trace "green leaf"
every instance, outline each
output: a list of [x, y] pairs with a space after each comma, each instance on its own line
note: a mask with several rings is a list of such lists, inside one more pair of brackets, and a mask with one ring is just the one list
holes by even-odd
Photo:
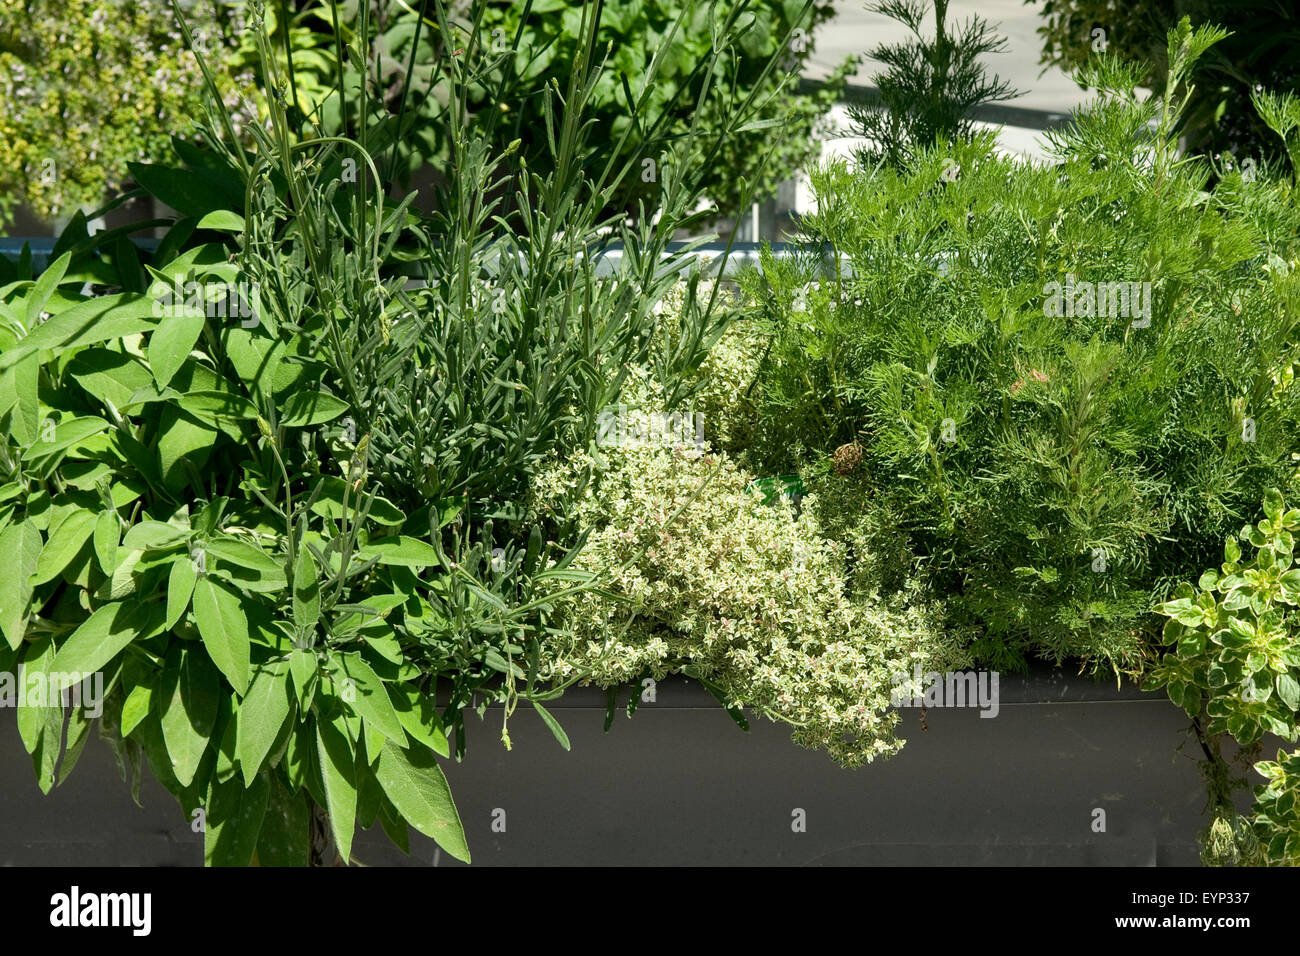
[[231, 569], [222, 573], [240, 586], [252, 591], [279, 591], [287, 587], [287, 580], [281, 562], [250, 542], [227, 536], [217, 536], [208, 539], [204, 547], [207, 554], [229, 564]]
[[391, 740], [405, 742], [405, 732], [382, 681], [357, 653], [331, 655], [327, 664], [331, 676], [339, 687], [338, 694], [357, 714]]
[[292, 711], [292, 698], [288, 682], [289, 670], [286, 661], [276, 661], [259, 668], [255, 673], [247, 694], [241, 702], [237, 717], [238, 721], [237, 750], [246, 785], [250, 785], [270, 753]]
[[455, 858], [468, 863], [470, 855], [462, 825], [445, 778], [433, 754], [421, 747], [402, 748], [389, 740], [380, 754], [375, 770], [375, 775], [388, 798], [412, 827], [435, 840], [441, 848]]
[[104, 348], [93, 347], [81, 351], [68, 363], [67, 372], [87, 393], [102, 402], [111, 402], [114, 407], [120, 410], [124, 409], [138, 391], [151, 385], [153, 379], [148, 369], [132, 355]]
[[22, 460], [31, 461], [64, 451], [108, 429], [108, 423], [101, 418], [90, 416], [83, 416], [64, 421], [55, 428], [49, 441], [39, 440], [26, 449], [22, 456]]
[[[17, 723], [20, 737], [27, 752], [31, 755], [39, 786], [43, 793], [48, 794], [55, 784], [57, 767], [62, 750], [64, 715], [60, 700], [56, 696], [52, 702], [48, 697], [36, 703], [29, 698], [17, 711]], [[43, 638], [27, 647], [17, 678], [20, 686], [36, 686], [45, 689], [46, 696], [53, 693], [52, 682], [54, 651], [50, 638]], [[30, 681], [31, 676], [37, 674], [47, 675], [37, 681]]]
[[325, 790], [326, 808], [339, 853], [345, 863], [350, 862], [352, 841], [354, 836], [357, 799], [357, 784], [353, 750], [344, 730], [324, 720], [317, 720], [317, 753]]
[[153, 693], [153, 687], [148, 684], [138, 684], [133, 688], [123, 705], [120, 723], [120, 731], [123, 737], [128, 736], [148, 715], [150, 711]]
[[11, 648], [17, 650], [25, 635], [28, 612], [34, 589], [29, 579], [35, 574], [42, 549], [42, 539], [39, 531], [29, 520], [5, 528], [0, 534], [0, 553], [8, 563], [8, 570], [0, 575], [0, 630]]
[[120, 339], [151, 329], [156, 323], [153, 300], [139, 294], [122, 294], [93, 298], [64, 309], [29, 333], [14, 347], [0, 354], [0, 370], [8, 368], [30, 355], [43, 349], [70, 350], [79, 346]]
[[554, 716], [537, 701], [530, 701], [546, 725], [566, 752], [571, 750], [571, 745], [566, 733]]
[[245, 223], [243, 217], [236, 213], [229, 210], [222, 209], [206, 213], [198, 222], [196, 229], [207, 229], [241, 234], [245, 228]]
[[156, 447], [161, 472], [166, 487], [173, 492], [181, 491], [188, 483], [191, 467], [195, 473], [200, 473], [211, 456], [221, 432], [200, 422], [169, 403], [164, 407], [159, 419]]
[[375, 558], [378, 564], [412, 567], [427, 567], [436, 565], [439, 559], [436, 549], [424, 541], [408, 536], [400, 536], [395, 538], [385, 538], [374, 541], [360, 549], [360, 557], [364, 560]]
[[185, 217], [203, 217], [215, 210], [224, 209], [229, 200], [207, 177], [198, 175], [191, 171], [159, 165], [128, 162], [127, 166], [135, 183]]
[[1263, 509], [1269, 520], [1276, 523], [1281, 517], [1284, 507], [1284, 501], [1281, 493], [1277, 488], [1272, 488], [1266, 492], [1263, 503]]
[[734, 706], [728, 701], [727, 696], [721, 686], [706, 676], [703, 667], [699, 665], [688, 665], [681, 668], [681, 673], [701, 683], [724, 709], [732, 719], [743, 731], [748, 732], [750, 728], [742, 709]]
[[291, 650], [289, 659], [290, 673], [300, 703], [304, 712], [308, 709], [310, 702], [307, 696], [318, 670], [317, 660], [313, 652], [303, 648], [295, 647]]
[[208, 576], [203, 576], [195, 583], [193, 601], [195, 619], [202, 639], [214, 663], [241, 697], [247, 693], [250, 667], [250, 644], [248, 620], [241, 598]]
[[284, 401], [279, 423], [287, 427], [301, 427], [319, 424], [329, 421], [343, 414], [349, 407], [347, 403], [335, 397], [319, 391], [301, 391], [289, 396]]
[[97, 559], [102, 570], [108, 575], [112, 575], [118, 564], [117, 557], [120, 534], [120, 519], [115, 511], [105, 510], [97, 516], [93, 534], [93, 544]]
[[423, 693], [415, 686], [404, 682], [400, 684], [386, 684], [395, 711], [399, 720], [413, 742], [424, 745], [443, 757], [449, 757], [449, 744], [439, 718], [436, 703], [430, 696]]
[[1284, 704], [1292, 711], [1300, 711], [1300, 684], [1289, 674], [1284, 673], [1277, 676], [1276, 683], [1278, 693]]
[[191, 784], [208, 745], [216, 722], [220, 687], [218, 674], [205, 654], [192, 652], [176, 644], [168, 655], [163, 671], [159, 691], [161, 729], [177, 780], [186, 788]]
[[179, 407], [202, 421], [218, 425], [233, 421], [256, 419], [257, 415], [256, 407], [246, 398], [235, 394], [218, 390], [199, 390], [184, 393], [178, 401]]
[[191, 537], [192, 532], [160, 521], [147, 519], [130, 527], [122, 541], [122, 546], [128, 550], [148, 551], [169, 549], [181, 545]]
[[293, 614], [295, 625], [304, 632], [313, 631], [320, 617], [320, 597], [316, 563], [308, 548], [300, 547], [294, 572], [293, 602]]
[[402, 852], [409, 855], [409, 828], [398, 812], [387, 799], [381, 799], [379, 809], [379, 818], [383, 829], [395, 846], [402, 850]]
[[168, 631], [176, 626], [188, 608], [197, 578], [197, 570], [193, 561], [188, 557], [181, 557], [173, 562], [168, 577], [165, 627]]
[[193, 315], [182, 312], [161, 319], [150, 337], [148, 347], [148, 358], [154, 380], [160, 389], [166, 387], [194, 348], [206, 322], [203, 313]]
[[[321, 492], [311, 507], [312, 513], [338, 521], [348, 517], [356, 512], [361, 502], [361, 496], [351, 492], [347, 496], [347, 511], [344, 510], [344, 492], [348, 482], [336, 477], [321, 478], [322, 484]], [[384, 498], [376, 496], [372, 502], [368, 516], [371, 521], [388, 526], [398, 526], [404, 523], [406, 516], [402, 511]]]
[[[11, 432], [21, 445], [27, 446], [37, 441], [41, 431], [41, 408], [39, 394], [39, 387], [41, 366], [39, 354], [31, 354], [0, 376], [0, 416], [10, 408], [14, 409], [11, 420]], [[12, 396], [8, 387], [12, 382]]]
[[271, 867], [307, 866], [310, 862], [310, 809], [304, 793], [291, 793], [276, 777], [271, 776], [271, 789], [257, 844], [257, 861], [260, 866]]
[[25, 328], [29, 330], [35, 329], [39, 324], [39, 317], [55, 290], [63, 280], [71, 259], [71, 252], [65, 252], [55, 262], [50, 264], [35, 282], [32, 290], [26, 300]]
[[[69, 637], [58, 650], [50, 671], [69, 676], [79, 674], [83, 677], [99, 670], [115, 658], [119, 652], [134, 641], [147, 639], [161, 632], [164, 616], [161, 603], [118, 602], [102, 606], [90, 615]], [[76, 681], [64, 679], [58, 690]]]
[[258, 837], [267, 808], [270, 786], [265, 775], [259, 775], [247, 789], [240, 778], [233, 777], [224, 782], [214, 781], [208, 791], [204, 842], [205, 864], [209, 866], [248, 866], [258, 843]]

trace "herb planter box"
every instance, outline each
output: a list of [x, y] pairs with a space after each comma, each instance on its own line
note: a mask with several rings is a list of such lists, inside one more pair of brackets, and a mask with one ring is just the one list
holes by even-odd
[[[1174, 753], [1185, 738], [1186, 717], [1162, 696], [1042, 668], [1027, 677], [1000, 674], [997, 716], [986, 720], [978, 706], [929, 708], [923, 718], [920, 709], [902, 708], [899, 732], [908, 742], [897, 756], [851, 772], [790, 742], [787, 727], [756, 719], [744, 735], [699, 685], [675, 678], [661, 682], [629, 721], [620, 707], [610, 733], [604, 733], [605, 695], [594, 689], [574, 689], [550, 707], [571, 738], [572, 751], [563, 752], [541, 720], [522, 706], [510, 720], [511, 752], [499, 745], [500, 708], [490, 710], [484, 723], [471, 722], [469, 755], [463, 764], [443, 763], [468, 835], [474, 865], [579, 864], [636, 865], [981, 864], [1008, 865], [1196, 865], [1196, 831], [1205, 825], [1205, 794], [1192, 758]], [[202, 865], [202, 844], [171, 798], [146, 775], [137, 808], [104, 743], [92, 740], [70, 781], [42, 798], [8, 711], [0, 711], [0, 765], [7, 783], [0, 795], [0, 865]], [[454, 864], [426, 838], [413, 834], [409, 858], [394, 849], [377, 827], [358, 834], [353, 854], [366, 863], [424, 866]]]

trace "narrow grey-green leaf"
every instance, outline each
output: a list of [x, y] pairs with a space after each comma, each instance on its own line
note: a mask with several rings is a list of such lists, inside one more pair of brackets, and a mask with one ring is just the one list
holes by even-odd
[[537, 701], [531, 701], [532, 705], [565, 751], [571, 751], [571, 745], [566, 733], [553, 715]]
[[403, 748], [388, 740], [380, 755], [374, 772], [389, 799], [410, 825], [436, 841], [441, 848], [455, 858], [469, 863], [470, 855], [462, 825], [445, 778], [432, 752], [421, 747]]
[[214, 663], [241, 697], [246, 694], [249, 681], [250, 657], [250, 645], [248, 621], [241, 598], [206, 575], [196, 581], [193, 599], [195, 619], [202, 639]]
[[150, 337], [147, 354], [154, 379], [159, 388], [166, 387], [192, 351], [204, 327], [205, 317], [201, 312], [192, 315], [186, 310], [177, 310], [178, 314], [162, 318]]
[[355, 827], [357, 792], [354, 753], [343, 729], [326, 721], [317, 721], [317, 752], [326, 795], [327, 811], [339, 853], [345, 863], [350, 862], [350, 853]]
[[63, 676], [58, 690], [77, 681], [70, 679], [74, 675], [79, 675], [78, 680], [99, 670], [116, 657], [121, 650], [134, 641], [147, 639], [162, 630], [164, 612], [161, 603], [117, 602], [99, 608], [79, 626], [59, 648], [50, 670]]
[[11, 648], [17, 650], [25, 636], [28, 612], [34, 589], [29, 580], [35, 574], [42, 548], [42, 539], [39, 530], [29, 521], [8, 526], [0, 535], [0, 553], [9, 564], [8, 570], [0, 576], [0, 630]]
[[292, 698], [288, 682], [289, 674], [287, 662], [275, 661], [257, 669], [245, 697], [241, 701], [238, 713], [237, 751], [245, 782], [249, 786], [265, 761], [291, 712]]

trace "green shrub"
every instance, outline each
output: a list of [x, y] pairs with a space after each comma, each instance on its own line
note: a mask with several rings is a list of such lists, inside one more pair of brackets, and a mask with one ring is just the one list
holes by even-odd
[[[856, 170], [833, 164], [812, 177], [820, 208], [805, 221], [808, 244], [798, 261], [763, 263], [765, 277], [746, 280], [770, 346], [754, 398], [762, 420], [747, 458], [763, 474], [801, 468], [808, 484], [854, 483], [862, 493], [845, 496], [841, 532], [882, 541], [877, 551], [916, 553], [932, 585], [950, 598], [951, 626], [976, 637], [973, 650], [992, 665], [1009, 670], [1029, 655], [1082, 658], [1121, 671], [1141, 671], [1154, 629], [1152, 609], [1189, 567], [1200, 567], [1268, 486], [1289, 484], [1300, 423], [1292, 366], [1299, 312], [1294, 267], [1300, 234], [1290, 181], [1232, 173], [1207, 192], [1208, 164], [1178, 155], [1173, 137], [1180, 95], [1142, 99], [1135, 94], [1136, 73], [1107, 56], [1094, 79], [1107, 93], [1052, 139], [1060, 164], [1042, 167], [999, 156], [987, 135], [969, 143], [935, 144], [901, 169]], [[1172, 41], [1180, 77], [1217, 35], [1184, 25]]]
[[[0, 119], [0, 222], [10, 221], [18, 205], [27, 205], [39, 216], [53, 219], [96, 208], [131, 179], [127, 163], [168, 156], [170, 134], [183, 131], [189, 117], [202, 114], [203, 79], [175, 28], [171, 5], [163, 0], [57, 0], [29, 0], [0, 8], [0, 98], [7, 105]], [[195, 13], [197, 27], [208, 40], [211, 54], [217, 58], [232, 48], [206, 7]], [[231, 108], [236, 109], [234, 74], [222, 73], [219, 82]]]
[[[694, 157], [705, 165], [703, 194], [725, 215], [736, 215], [756, 197], [765, 198], [816, 154], [818, 130], [854, 65], [850, 58], [813, 93], [797, 89], [798, 73], [812, 55], [814, 32], [833, 15], [833, 4], [806, 0], [637, 0], [588, 6], [599, 19], [596, 51], [607, 62], [588, 95], [589, 115], [612, 149], [598, 158], [616, 167], [635, 160], [635, 175], [625, 180], [605, 211], [635, 215], [638, 201], [654, 202], [667, 158], [660, 147], [666, 142], [685, 146], [709, 143], [714, 151]], [[543, 131], [550, 108], [544, 92], [555, 83], [567, 87], [571, 63], [585, 41], [583, 6], [552, 0], [445, 3], [445, 25], [430, 6], [422, 19], [408, 3], [379, 2], [365, 22], [353, 22], [336, 38], [332, 4], [315, 0], [301, 4], [286, 24], [267, 15], [297, 129], [349, 135], [378, 152], [395, 144], [390, 170], [402, 184], [423, 167], [437, 183], [449, 183], [445, 168], [455, 148], [451, 130], [468, 122], [487, 135], [495, 153], [518, 139], [520, 154], [533, 169], [544, 168], [549, 154]], [[334, 69], [336, 43], [374, 45], [384, 51], [380, 77], [362, 75], [350, 63], [341, 76]], [[449, 56], [471, 57], [481, 68], [449, 117], [453, 99], [443, 61]], [[258, 61], [256, 43], [245, 37], [231, 69]], [[716, 55], [713, 41], [734, 31], [738, 42]], [[363, 98], [384, 109], [362, 125]], [[738, 109], [751, 113], [743, 130], [728, 119]], [[291, 71], [285, 49], [293, 50]]]
[[1300, 568], [1295, 567], [1295, 535], [1300, 529], [1300, 509], [1286, 509], [1281, 493], [1272, 489], [1264, 499], [1264, 519], [1241, 529], [1239, 539], [1257, 550], [1247, 562], [1236, 539], [1228, 538], [1220, 567], [1203, 572], [1196, 588], [1184, 581], [1158, 609], [1167, 619], [1162, 636], [1169, 651], [1149, 676], [1149, 686], [1166, 688], [1171, 700], [1187, 712], [1209, 763], [1206, 772], [1215, 819], [1206, 841], [1208, 862], [1236, 864], [1250, 860], [1253, 839], [1269, 864], [1284, 865], [1300, 860], [1300, 816], [1297, 810], [1296, 756], [1279, 755], [1277, 763], [1259, 762], [1254, 768], [1270, 782], [1257, 790], [1251, 829], [1237, 820], [1230, 796], [1237, 785], [1222, 754], [1221, 740], [1227, 735], [1252, 754], [1267, 732], [1294, 742], [1300, 735], [1300, 647], [1294, 627], [1294, 608], [1300, 604]]
[[1267, 784], [1256, 788], [1253, 812], [1256, 835], [1269, 866], [1300, 866], [1300, 750], [1287, 754], [1279, 751], [1275, 762], [1265, 761], [1256, 764], [1256, 770], [1268, 780]]

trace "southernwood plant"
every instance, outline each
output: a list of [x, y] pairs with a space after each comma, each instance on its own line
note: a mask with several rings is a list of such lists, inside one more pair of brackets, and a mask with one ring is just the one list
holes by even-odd
[[[764, 475], [801, 469], [809, 488], [843, 504], [828, 531], [911, 556], [946, 599], [951, 626], [967, 634], [978, 657], [997, 667], [1016, 668], [1029, 656], [1076, 658], [1119, 672], [1141, 672], [1159, 638], [1153, 609], [1191, 569], [1205, 566], [1269, 487], [1291, 485], [1300, 416], [1292, 363], [1300, 312], [1294, 268], [1299, 232], [1290, 177], [1225, 173], [1211, 191], [1207, 161], [1178, 153], [1173, 132], [1189, 92], [1175, 81], [1161, 97], [1143, 98], [1135, 89], [1141, 70], [1102, 56], [1089, 81], [1103, 93], [1051, 140], [1058, 162], [1042, 166], [1000, 156], [989, 139], [928, 146], [900, 168], [823, 168], [814, 178], [819, 210], [805, 220], [807, 243], [802, 259], [764, 262], [765, 277], [746, 280], [758, 306], [753, 324], [768, 341], [753, 399], [760, 421], [747, 460]], [[1177, 82], [1222, 33], [1183, 24], [1169, 36], [1169, 58]]]
[[[116, 235], [86, 236], [84, 219], [74, 219], [47, 270], [34, 280], [25, 256], [0, 290], [0, 539], [13, 566], [0, 585], [0, 671], [17, 670], [51, 692], [19, 709], [19, 728], [44, 790], [67, 776], [93, 723], [85, 705], [67, 713], [56, 693], [86, 675], [103, 674], [107, 696], [99, 728], [136, 778], [144, 764], [205, 829], [205, 860], [225, 864], [349, 861], [355, 824], [380, 826], [403, 848], [411, 825], [461, 860], [470, 852], [438, 759], [466, 750], [466, 712], [496, 704], [506, 747], [509, 716], [523, 700], [569, 745], [543, 704], [573, 680], [538, 686], [542, 637], [556, 630], [556, 605], [598, 585], [596, 572], [573, 567], [582, 531], [522, 506], [542, 462], [590, 445], [600, 410], [616, 402], [632, 367], [657, 381], [670, 408], [690, 398], [694, 373], [731, 314], [690, 277], [681, 310], [654, 309], [686, 264], [680, 253], [662, 257], [675, 230], [689, 226], [718, 142], [753, 121], [753, 102], [738, 104], [716, 136], [668, 137], [662, 113], [635, 114], [663, 174], [654, 204], [629, 222], [601, 212], [639, 162], [591, 142], [590, 98], [604, 67], [595, 42], [599, 5], [590, 8], [568, 80], [545, 90], [548, 161], [539, 168], [464, 122], [466, 91], [486, 83], [496, 58], [478, 45], [484, 4], [455, 21], [435, 2], [436, 30], [424, 34], [448, 92], [449, 182], [426, 219], [389, 195], [387, 154], [344, 136], [305, 137], [287, 113], [290, 92], [264, 29], [258, 33], [269, 123], [241, 150], [228, 111], [216, 107], [201, 127], [206, 149], [176, 143], [185, 167], [141, 166], [137, 178], [180, 215], [151, 257]], [[382, 109], [383, 98], [367, 83], [337, 90], [363, 116]], [[607, 276], [595, 273], [600, 247], [615, 238], [625, 244], [622, 263]], [[745, 33], [735, 16], [718, 25], [718, 57]], [[522, 94], [507, 74], [493, 82], [502, 103]], [[643, 108], [654, 82], [654, 64], [628, 109]], [[215, 93], [212, 67], [198, 60]]]

